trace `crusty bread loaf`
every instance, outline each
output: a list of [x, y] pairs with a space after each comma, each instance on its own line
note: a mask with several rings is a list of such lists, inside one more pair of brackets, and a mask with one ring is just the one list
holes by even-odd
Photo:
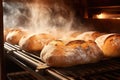
[[5, 28], [4, 31], [3, 36], [4, 34], [4, 43], [6, 40], [6, 38], [8, 34], [11, 30], [10, 28]]
[[74, 40], [69, 42], [65, 45], [68, 46], [81, 45], [83, 43], [85, 43], [85, 41], [83, 40]]
[[104, 34], [96, 31], [87, 31], [89, 32], [84, 32], [77, 36], [76, 39], [77, 40], [84, 40], [86, 41], [90, 40], [95, 41], [96, 38]]
[[87, 42], [79, 40], [75, 40], [68, 43], [69, 44], [64, 44], [64, 42], [60, 41], [53, 41], [51, 42], [43, 48], [40, 54], [41, 61], [42, 59], [47, 65], [55, 67], [67, 67], [76, 65], [81, 64], [93, 63], [99, 61], [102, 57], [103, 56], [102, 52], [96, 44], [95, 42], [91, 41], [87, 41]]
[[81, 34], [81, 32], [80, 31], [76, 31], [72, 33], [69, 35], [73, 38], [77, 38], [76, 37]]
[[20, 47], [24, 50], [30, 52], [37, 52], [41, 50], [44, 46], [45, 45], [49, 43], [50, 41], [56, 39], [51, 35], [42, 33], [40, 34], [35, 34], [22, 37], [19, 43]]
[[107, 35], [103, 35], [97, 38], [95, 41], [103, 52], [106, 58], [107, 57], [120, 57], [120, 34], [105, 34]]
[[19, 28], [12, 28], [7, 35], [6, 40], [7, 42], [13, 44], [14, 45], [19, 43], [19, 41], [21, 38], [22, 37], [27, 34], [26, 30]]

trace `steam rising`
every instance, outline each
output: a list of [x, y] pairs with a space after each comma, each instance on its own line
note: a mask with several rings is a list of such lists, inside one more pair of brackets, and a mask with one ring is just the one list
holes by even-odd
[[28, 20], [28, 16], [26, 16], [27, 14], [27, 9], [24, 5], [24, 4], [16, 2], [18, 3], [16, 3], [8, 2], [10, 3], [3, 2], [3, 12], [4, 10], [3, 14], [4, 13], [3, 17], [4, 27], [22, 27], [26, 26], [29, 19]]
[[[70, 33], [74, 31], [80, 31], [82, 32], [87, 30], [91, 30], [92, 27], [88, 29], [88, 26], [87, 28], [79, 21], [81, 20], [76, 18], [78, 17], [75, 17], [75, 13], [73, 9], [69, 6], [65, 4], [63, 0], [55, 0], [57, 1], [51, 0], [36, 0], [32, 3], [3, 3], [4, 9], [4, 27], [23, 27], [28, 29], [34, 33], [49, 33], [59, 38], [64, 35], [68, 35]], [[77, 26], [77, 30], [74, 29], [74, 27], [76, 28]]]

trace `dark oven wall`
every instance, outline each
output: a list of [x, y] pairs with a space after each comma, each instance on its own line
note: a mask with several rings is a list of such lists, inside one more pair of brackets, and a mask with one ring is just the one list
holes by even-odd
[[90, 24], [93, 26], [94, 26], [95, 30], [102, 32], [115, 33], [120, 33], [120, 20], [118, 19], [87, 19], [86, 18], [85, 23]]
[[[5, 14], [4, 15], [8, 16], [8, 18], [10, 17], [10, 19], [7, 19], [8, 20], [8, 22], [4, 24], [8, 24], [5, 26], [24, 26], [24, 27], [28, 27], [28, 26], [33, 25], [32, 27], [35, 26], [33, 25], [34, 23], [32, 22], [33, 24], [31, 24], [31, 20], [29, 18], [31, 18], [32, 19], [31, 16], [33, 15], [30, 13], [30, 9], [26, 6], [26, 3], [31, 4], [31, 3], [35, 3], [35, 1], [38, 1], [38, 3], [39, 5], [44, 4], [47, 5], [47, 7], [46, 10], [48, 11], [45, 14], [47, 14], [50, 19], [49, 20], [46, 18], [42, 20], [43, 22], [45, 20], [49, 22], [46, 22], [48, 25], [45, 25], [45, 26], [48, 26], [49, 25], [51, 27], [51, 26], [64, 27], [64, 26], [67, 26], [65, 25], [66, 23], [70, 23], [70, 21], [72, 21], [72, 23], [70, 24], [70, 27], [72, 27], [73, 28], [74, 27], [74, 29], [86, 31], [86, 30], [97, 30], [102, 32], [117, 32], [117, 33], [120, 33], [119, 30], [120, 20], [117, 20], [117, 19], [94, 19], [92, 17], [93, 14], [98, 13], [102, 8], [103, 10], [109, 10], [107, 6], [120, 6], [118, 5], [119, 4], [119, 1], [113, 1], [113, 0], [4, 0], [7, 4], [6, 3], [4, 8], [4, 12]], [[9, 21], [11, 21], [11, 17], [12, 17], [12, 20], [15, 21], [15, 24], [11, 24], [11, 22], [9, 22]], [[13, 15], [14, 11], [16, 10], [18, 12], [18, 14], [17, 13], [15, 15]], [[117, 12], [120, 12], [117, 8]], [[20, 2], [16, 4], [16, 2]], [[57, 8], [55, 4], [57, 4]], [[17, 17], [14, 16], [19, 15]], [[100, 7], [104, 6], [103, 8]], [[12, 3], [9, 3], [9, 2], [12, 2]], [[110, 9], [113, 7], [110, 7]], [[12, 15], [11, 17], [9, 15]], [[41, 18], [41, 17], [38, 17], [38, 18]], [[21, 3], [23, 3], [22, 5]], [[15, 7], [17, 5], [17, 7]], [[11, 12], [13, 10], [13, 12]], [[15, 17], [14, 19], [13, 17]], [[61, 20], [59, 20], [61, 18]], [[9, 23], [10, 25], [8, 25]]]
[[[93, 27], [94, 26], [96, 30], [103, 32], [110, 32], [108, 33], [115, 32], [120, 33], [119, 29], [120, 30], [119, 24], [120, 26], [120, 1], [116, 0], [87, 0], [87, 4], [88, 16], [87, 14], [88, 19], [84, 21], [88, 21], [86, 22], [92, 23]], [[101, 15], [99, 14], [103, 14], [106, 16], [101, 17], [103, 16], [99, 16], [98, 18], [93, 17], [96, 15]]]
[[96, 29], [104, 32], [110, 32], [108, 33], [112, 32], [115, 33], [117, 33], [115, 32], [120, 33], [120, 20], [114, 19], [102, 19], [104, 20], [98, 19], [100, 20], [94, 20], [93, 23], [95, 25]]

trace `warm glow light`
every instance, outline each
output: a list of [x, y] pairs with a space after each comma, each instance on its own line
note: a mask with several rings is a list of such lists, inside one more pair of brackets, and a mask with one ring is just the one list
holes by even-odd
[[103, 13], [99, 14], [98, 13], [97, 18], [101, 19], [104, 18], [105, 18], [106, 15]]
[[116, 19], [120, 19], [120, 18], [113, 18]]
[[110, 14], [102, 12], [102, 13], [95, 15], [94, 18], [101, 19], [120, 19], [120, 14]]

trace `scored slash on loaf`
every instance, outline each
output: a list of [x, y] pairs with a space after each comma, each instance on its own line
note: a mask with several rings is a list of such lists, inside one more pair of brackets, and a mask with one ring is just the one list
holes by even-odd
[[88, 32], [84, 32], [77, 36], [76, 37], [75, 39], [78, 40], [83, 40], [87, 41], [90, 40], [95, 41], [96, 38], [104, 34], [105, 33], [101, 33], [96, 31], [86, 31]]
[[44, 34], [46, 33], [42, 34], [44, 33], [40, 34], [35, 34], [22, 37], [19, 43], [20, 47], [24, 50], [30, 52], [37, 52], [41, 51], [44, 46], [45, 45], [46, 45], [51, 41], [55, 39], [52, 35], [48, 34]]
[[107, 57], [119, 57], [120, 55], [120, 34], [112, 33], [113, 34], [109, 34], [103, 35], [97, 38], [95, 41], [103, 52], [104, 56]]
[[65, 67], [72, 66], [76, 65], [81, 64], [93, 63], [98, 61], [101, 60], [101, 59], [103, 56], [102, 52], [98, 47], [95, 42], [91, 41], [87, 41], [87, 42], [79, 40], [75, 40], [73, 41], [72, 41], [65, 45], [64, 42], [60, 41], [53, 41], [49, 43], [49, 44], [45, 46], [41, 52], [40, 56], [41, 60], [43, 60], [47, 65], [57, 67]]
[[[12, 45], [18, 44], [20, 39], [24, 36], [27, 35], [27, 31], [23, 30], [25, 29], [19, 28], [13, 28], [6, 30], [4, 36], [4, 41], [7, 41], [9, 43], [14, 44]], [[6, 39], [5, 40], [5, 38], [6, 38]]]

